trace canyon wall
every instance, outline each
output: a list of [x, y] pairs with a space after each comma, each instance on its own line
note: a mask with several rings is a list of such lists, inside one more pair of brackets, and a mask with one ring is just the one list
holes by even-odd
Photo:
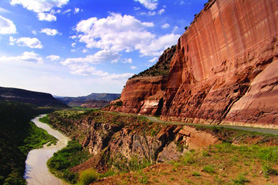
[[121, 99], [123, 106], [111, 109], [119, 111], [146, 114], [160, 114], [162, 119], [168, 120], [212, 124], [227, 124], [278, 128], [278, 71], [278, 0], [212, 0], [207, 3], [202, 11], [197, 15], [192, 23], [178, 41], [177, 47], [171, 60], [169, 76], [165, 77], [150, 77], [134, 78], [128, 81], [122, 93]]

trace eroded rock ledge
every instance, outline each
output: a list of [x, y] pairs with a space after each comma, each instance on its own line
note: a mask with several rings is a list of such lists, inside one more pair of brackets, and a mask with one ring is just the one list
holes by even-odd
[[121, 112], [145, 114], [160, 115], [163, 120], [185, 121], [197, 123], [216, 124], [224, 124], [278, 128], [278, 72], [278, 1], [274, 0], [253, 2], [253, 0], [238, 1], [234, 0], [212, 0], [206, 4], [205, 8], [196, 16], [193, 22], [180, 38], [174, 54], [171, 59], [169, 76], [143, 77], [133, 78], [128, 81], [121, 95], [122, 106], [109, 108], [112, 110]]

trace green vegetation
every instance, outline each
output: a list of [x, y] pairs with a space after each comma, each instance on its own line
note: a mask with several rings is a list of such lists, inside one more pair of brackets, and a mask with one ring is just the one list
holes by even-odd
[[132, 76], [131, 79], [137, 77], [155, 76], [168, 76], [170, 72], [170, 63], [173, 56], [175, 52], [176, 48], [175, 44], [174, 46], [171, 47], [164, 51], [163, 55], [160, 57], [157, 63], [148, 69], [145, 70], [136, 75]]
[[95, 170], [91, 168], [86, 170], [85, 170], [81, 172], [79, 176], [78, 185], [88, 185], [94, 182], [100, 178], [100, 177], [99, 173]]
[[25, 168], [25, 162], [28, 152], [32, 149], [42, 147], [46, 143], [50, 142], [52, 143], [56, 143], [56, 139], [48, 134], [42, 129], [35, 126], [30, 120], [36, 115], [50, 111], [49, 109], [39, 108], [33, 105], [24, 103], [17, 103], [9, 101], [0, 101], [0, 142], [0, 184], [10, 185], [11, 184], [25, 184], [26, 182], [23, 177]]
[[148, 160], [147, 159], [139, 160], [137, 156], [132, 156], [130, 160], [123, 156], [119, 153], [119, 154], [115, 156], [115, 157], [111, 159], [110, 164], [111, 165], [112, 165], [116, 168], [118, 172], [125, 172], [134, 171], [138, 171], [146, 167], [151, 165], [152, 163]]
[[89, 155], [88, 151], [83, 150], [81, 145], [78, 142], [74, 141], [69, 141], [67, 147], [59, 151], [53, 155], [53, 157], [48, 160], [47, 164], [51, 172], [57, 176], [57, 177], [65, 179], [67, 182], [72, 183], [76, 183], [78, 178], [78, 174], [74, 173], [72, 173], [69, 169], [81, 163], [86, 161], [88, 159]]

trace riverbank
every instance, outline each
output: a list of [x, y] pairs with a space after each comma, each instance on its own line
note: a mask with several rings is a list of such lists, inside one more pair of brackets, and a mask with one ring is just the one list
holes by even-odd
[[40, 149], [36, 149], [29, 152], [27, 157], [26, 164], [25, 174], [24, 177], [29, 185], [43, 184], [62, 185], [66, 184], [66, 183], [59, 179], [49, 172], [49, 171], [47, 167], [47, 162], [53, 155], [56, 152], [67, 146], [67, 144], [70, 139], [58, 131], [51, 128], [46, 124], [39, 121], [40, 118], [44, 116], [45, 115], [40, 115], [32, 120], [32, 122], [34, 122], [36, 126], [41, 128], [45, 130], [51, 135], [58, 139], [57, 144], [55, 145], [49, 145], [51, 146], [44, 145], [44, 147]]
[[25, 162], [27, 155], [29, 151], [35, 148], [41, 148], [45, 144], [50, 142], [52, 143], [56, 143], [56, 139], [48, 134], [44, 129], [38, 128], [35, 124], [29, 121], [37, 115], [51, 111], [52, 110], [25, 103], [14, 102], [2, 100], [0, 100], [0, 142], [0, 184], [6, 185], [15, 184], [20, 185], [24, 185], [27, 183], [23, 177], [25, 170]]

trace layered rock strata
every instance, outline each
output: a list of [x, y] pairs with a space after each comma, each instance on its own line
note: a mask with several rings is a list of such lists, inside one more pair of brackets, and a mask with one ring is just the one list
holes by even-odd
[[278, 128], [278, 75], [277, 71], [278, 65], [278, 0], [212, 0], [207, 3], [202, 11], [197, 15], [192, 23], [178, 41], [177, 47], [171, 61], [169, 77], [145, 77], [132, 79], [128, 81], [121, 95], [122, 107], [113, 109], [119, 111], [146, 114], [161, 114], [161, 118], [166, 120], [185, 121], [197, 123], [242, 125], [263, 127]]

